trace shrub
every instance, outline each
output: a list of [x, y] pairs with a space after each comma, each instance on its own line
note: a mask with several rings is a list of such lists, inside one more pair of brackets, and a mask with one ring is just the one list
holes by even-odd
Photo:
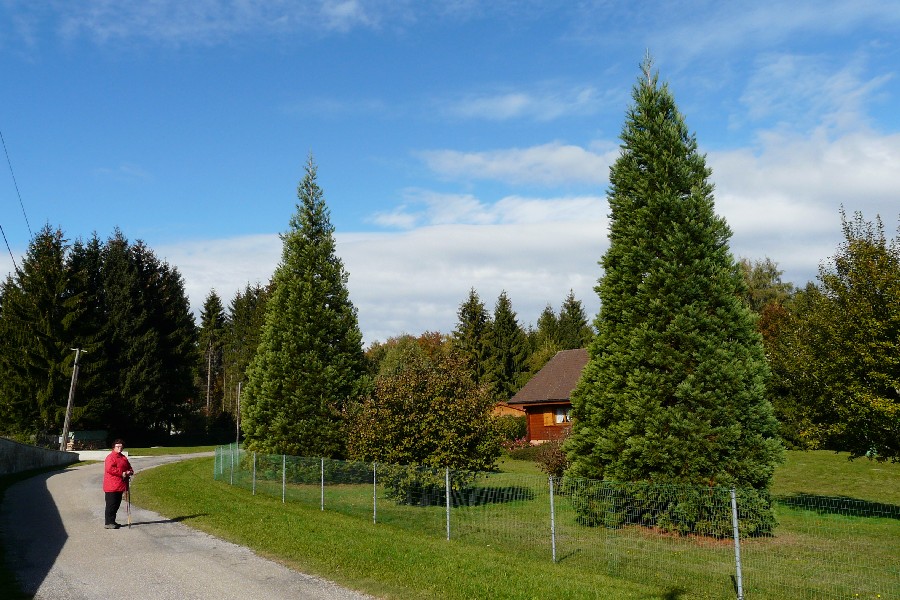
[[496, 418], [496, 429], [501, 439], [501, 443], [506, 442], [510, 442], [526, 438], [527, 434], [527, 424], [525, 416], [506, 415], [502, 415]]
[[[686, 535], [699, 535], [724, 538], [733, 536], [730, 489], [722, 487], [701, 488], [684, 485], [657, 485], [646, 483], [620, 483], [572, 478], [568, 478], [560, 484], [560, 493], [566, 493], [572, 497], [580, 523], [587, 526], [602, 526], [612, 528], [633, 525], [658, 528], [662, 531]], [[737, 503], [740, 517], [739, 532], [742, 537], [770, 535], [776, 524], [771, 508], [771, 499], [768, 493], [750, 489], [737, 489]]]

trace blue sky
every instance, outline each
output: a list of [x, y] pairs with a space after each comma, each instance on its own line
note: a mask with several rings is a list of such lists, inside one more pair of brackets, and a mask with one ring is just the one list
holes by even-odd
[[[872, 219], [879, 213], [892, 236], [900, 213], [899, 2], [762, 1], [743, 8], [729, 2], [619, 2], [332, 0], [282, 2], [179, 0], [0, 1], [0, 126], [16, 181], [0, 156], [0, 225], [18, 262], [33, 232], [49, 222], [73, 239], [109, 235], [118, 226], [130, 240], [141, 239], [181, 272], [195, 309], [213, 287], [227, 303], [244, 284], [268, 281], [281, 255], [279, 238], [295, 209], [296, 188], [309, 152], [315, 159], [366, 342], [427, 330], [452, 331], [458, 307], [473, 286], [490, 308], [505, 289], [523, 325], [533, 324], [546, 303], [558, 307], [571, 288], [592, 317], [600, 305], [592, 288], [601, 274], [597, 262], [608, 246], [605, 193], [637, 67], [648, 49], [706, 155], [716, 187], [716, 209], [731, 225], [734, 256], [777, 261], [787, 280], [804, 286], [841, 243], [839, 206]], [[0, 275], [13, 270], [5, 244], [0, 255]]]

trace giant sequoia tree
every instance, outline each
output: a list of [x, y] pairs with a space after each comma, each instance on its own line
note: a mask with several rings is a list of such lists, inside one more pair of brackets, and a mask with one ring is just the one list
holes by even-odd
[[621, 153], [610, 171], [610, 245], [601, 262], [604, 272], [596, 288], [602, 304], [595, 322], [597, 335], [589, 348], [590, 360], [572, 397], [574, 426], [567, 448], [575, 475], [618, 481], [741, 486], [766, 489], [782, 452], [773, 410], [764, 393], [767, 370], [760, 336], [754, 328], [754, 317], [739, 297], [744, 285], [740, 270], [728, 247], [730, 231], [724, 220], [715, 214], [710, 172], [666, 85], [660, 85], [648, 59], [644, 62], [622, 133]]
[[288, 232], [282, 236], [283, 246], [282, 259], [273, 277], [273, 291], [266, 307], [266, 317], [258, 350], [250, 365], [242, 402], [242, 426], [249, 448], [265, 452], [342, 458], [346, 450], [342, 423], [347, 402], [358, 398], [365, 371], [362, 336], [358, 326], [356, 311], [348, 296], [347, 279], [342, 262], [335, 254], [334, 229], [316, 177], [316, 168], [311, 156], [298, 189], [299, 202]]

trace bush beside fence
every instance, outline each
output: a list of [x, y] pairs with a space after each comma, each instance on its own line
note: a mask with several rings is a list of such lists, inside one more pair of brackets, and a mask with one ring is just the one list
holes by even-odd
[[[436, 535], [478, 547], [501, 545], [517, 555], [536, 557], [595, 570], [642, 583], [655, 583], [684, 591], [687, 598], [900, 598], [900, 506], [814, 496], [793, 496], [768, 500], [753, 490], [619, 484], [582, 479], [501, 473], [456, 472], [452, 470], [248, 453], [233, 445], [216, 448], [214, 478], [289, 502], [298, 502], [427, 535]], [[759, 523], [774, 514], [776, 521]]]

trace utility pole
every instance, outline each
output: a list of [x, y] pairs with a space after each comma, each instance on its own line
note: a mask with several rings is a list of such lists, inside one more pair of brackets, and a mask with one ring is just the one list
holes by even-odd
[[66, 449], [67, 439], [69, 431], [71, 415], [73, 407], [74, 396], [79, 368], [79, 361], [82, 348], [72, 348], [76, 353], [67, 405], [59, 450], [64, 452]]
[[208, 343], [207, 354], [208, 361], [207, 378], [206, 405], [206, 415], [208, 419], [210, 415], [210, 399], [211, 377], [211, 337]]
[[237, 404], [236, 427], [236, 444], [239, 445], [240, 435], [240, 401], [242, 382], [239, 382], [237, 390]]

